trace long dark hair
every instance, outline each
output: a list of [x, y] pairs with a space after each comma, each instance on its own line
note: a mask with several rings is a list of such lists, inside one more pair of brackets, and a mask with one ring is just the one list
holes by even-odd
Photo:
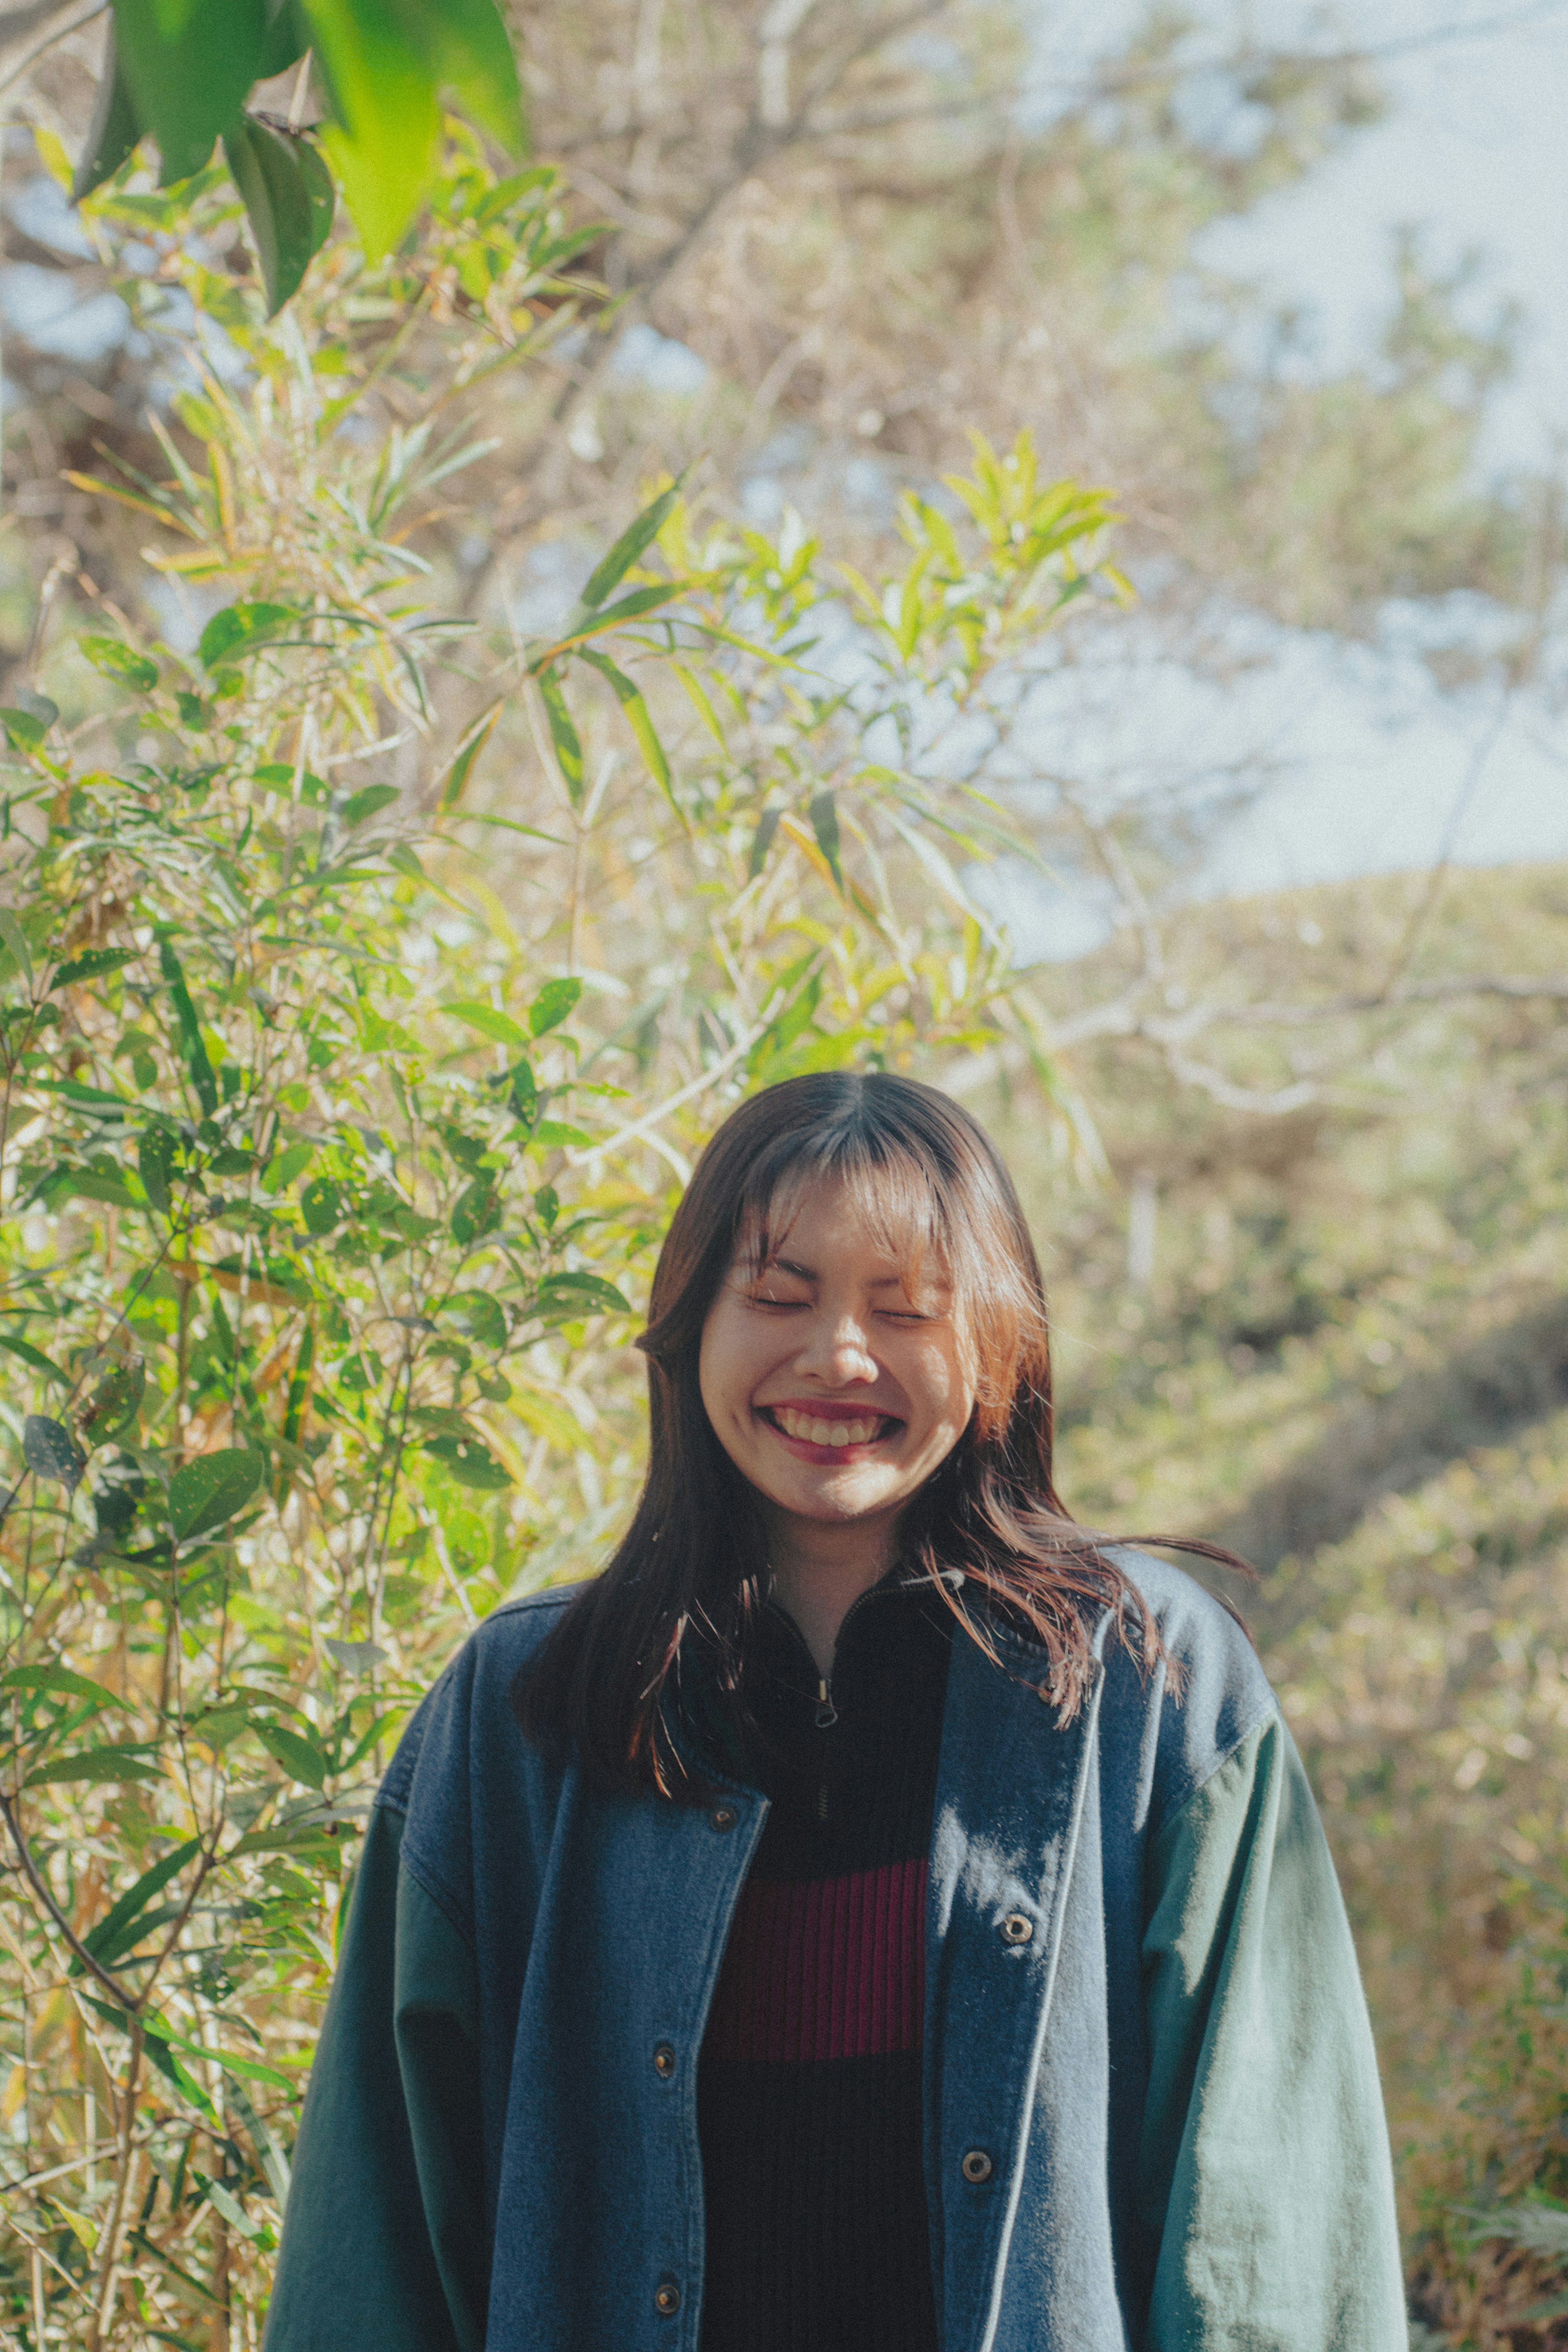
[[[902, 1261], [937, 1252], [947, 1272], [975, 1368], [977, 1398], [964, 1436], [909, 1506], [898, 1531], [904, 1566], [925, 1574], [968, 1635], [995, 1658], [994, 1631], [1008, 1622], [1047, 1654], [1042, 1690], [1070, 1719], [1089, 1686], [1093, 1625], [1108, 1607], [1122, 1638], [1148, 1664], [1160, 1654], [1157, 1633], [1103, 1537], [1074, 1525], [1053, 1487], [1050, 1346], [1045, 1296], [1036, 1254], [1009, 1173], [983, 1129], [949, 1097], [905, 1077], [837, 1072], [791, 1078], [747, 1100], [713, 1135], [677, 1209], [657, 1265], [643, 1349], [648, 1359], [650, 1442], [646, 1481], [631, 1527], [604, 1570], [580, 1592], [512, 1695], [525, 1735], [554, 1753], [573, 1754], [599, 1785], [700, 1801], [676, 1737], [683, 1669], [700, 1656], [717, 1703], [744, 1738], [751, 1730], [745, 1678], [750, 1633], [766, 1595], [768, 1574], [759, 1501], [716, 1439], [699, 1393], [699, 1349], [710, 1307], [738, 1254], [764, 1266], [801, 1187], [826, 1177], [842, 1180]], [[1229, 1559], [1197, 1541], [1180, 1548]]]

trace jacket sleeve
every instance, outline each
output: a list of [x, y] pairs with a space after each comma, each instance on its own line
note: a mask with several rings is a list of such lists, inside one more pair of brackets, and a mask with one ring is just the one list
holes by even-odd
[[468, 1943], [427, 1891], [400, 1864], [403, 1815], [383, 1803], [373, 1811], [298, 2135], [265, 2340], [266, 2352], [482, 2352], [486, 2297], [476, 1968]]
[[1143, 1962], [1152, 2070], [1140, 2151], [1140, 2207], [1159, 2247], [1146, 2352], [1404, 2352], [1407, 2333], [1390, 2159], [1375, 2059], [1348, 1921], [1306, 1776], [1283, 1720], [1275, 1713], [1193, 1794], [1157, 1834], [1152, 1849]]

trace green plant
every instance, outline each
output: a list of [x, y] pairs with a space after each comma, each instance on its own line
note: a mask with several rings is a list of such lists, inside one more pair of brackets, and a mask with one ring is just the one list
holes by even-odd
[[213, 261], [239, 207], [215, 166], [163, 196], [126, 171], [88, 209], [110, 266], [125, 236], [153, 243], [159, 268], [120, 277], [149, 334], [168, 334], [172, 289], [223, 331], [243, 368], [201, 378], [158, 426], [164, 470], [81, 482], [133, 513], [162, 580], [202, 603], [183, 647], [96, 624], [7, 709], [0, 825], [0, 1801], [11, 1864], [4, 1884], [5, 2329], [21, 2346], [255, 2340], [298, 2097], [368, 1794], [404, 1713], [464, 1630], [517, 1586], [591, 1565], [635, 1481], [640, 1409], [624, 1348], [671, 1192], [714, 1116], [747, 1086], [848, 1059], [894, 1064], [1026, 1031], [1005, 946], [970, 902], [960, 869], [1011, 836], [951, 755], [954, 730], [1095, 579], [1104, 499], [1037, 480], [1027, 442], [958, 485], [957, 520], [912, 503], [903, 572], [842, 593], [804, 527], [738, 531], [660, 485], [547, 633], [527, 640], [454, 613], [419, 542], [474, 457], [463, 398], [487, 373], [533, 361], [587, 303], [550, 173], [500, 183], [455, 127], [419, 251], [376, 260], [334, 239], [287, 314]]
[[152, 0], [112, 0], [111, 26], [94, 116], [74, 178], [74, 194], [87, 195], [118, 172], [146, 135], [157, 142], [164, 186], [184, 182], [206, 170], [219, 140], [256, 239], [272, 311], [287, 300], [330, 231], [335, 200], [332, 179], [294, 109], [287, 121], [246, 110], [252, 86], [296, 69], [302, 95], [312, 65], [328, 109], [319, 136], [368, 254], [378, 259], [399, 242], [438, 183], [443, 139], [442, 98], [450, 96], [471, 121], [515, 156], [526, 143], [518, 79], [507, 26], [493, 0], [189, 0], [172, 7]]

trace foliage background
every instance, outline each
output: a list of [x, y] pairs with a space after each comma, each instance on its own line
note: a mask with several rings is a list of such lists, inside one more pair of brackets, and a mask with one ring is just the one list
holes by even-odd
[[[7, 770], [0, 832], [3, 1283], [6, 1799], [19, 1831], [3, 1887], [6, 2329], [21, 2346], [255, 2343], [295, 2115], [364, 1802], [403, 1711], [477, 1615], [607, 1543], [636, 1481], [641, 1404], [625, 1349], [667, 1205], [705, 1132], [743, 1088], [820, 1062], [883, 1060], [950, 1084], [993, 1124], [1020, 1176], [1052, 1272], [1067, 1490], [1086, 1519], [1219, 1532], [1265, 1572], [1246, 1608], [1307, 1755], [1350, 1895], [1386, 2068], [1422, 2342], [1524, 2347], [1567, 2340], [1568, 2191], [1561, 2159], [1563, 1426], [1563, 876], [1425, 877], [1207, 908], [1179, 887], [1196, 844], [1267, 768], [1080, 776], [1037, 698], [1135, 638], [1211, 679], [1237, 674], [1229, 613], [1364, 635], [1388, 599], [1487, 599], [1485, 639], [1448, 647], [1449, 676], [1529, 678], [1549, 656], [1559, 573], [1552, 482], [1480, 483], [1471, 457], [1509, 343], [1408, 247], [1382, 369], [1303, 385], [1191, 305], [1196, 235], [1330, 155], [1380, 103], [1364, 58], [1271, 56], [1239, 37], [1228, 67], [1266, 130], [1244, 156], [1193, 130], [1181, 30], [1155, 21], [1037, 131], [1019, 130], [1029, 50], [1004, 13], [829, 5], [785, 19], [647, 4], [532, 20], [519, 43], [543, 164], [517, 168], [448, 120], [423, 225], [402, 245], [339, 218], [287, 306], [221, 163], [162, 194], [143, 149], [71, 220], [48, 194], [83, 142], [81, 32], [34, 66], [19, 173], [35, 255], [118, 321], [90, 361], [15, 348], [0, 562]], [[1020, 973], [988, 920], [987, 869], [1098, 872], [1119, 919], [1099, 955]], [[252, 99], [301, 162], [326, 100], [297, 69]], [[797, 502], [761, 524], [748, 487], [763, 460]]]

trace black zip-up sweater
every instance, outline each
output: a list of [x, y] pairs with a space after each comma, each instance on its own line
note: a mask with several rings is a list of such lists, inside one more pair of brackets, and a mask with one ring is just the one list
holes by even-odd
[[886, 1580], [854, 1604], [841, 1631], [831, 1684], [821, 1681], [800, 1633], [776, 1606], [766, 1610], [748, 1688], [762, 1742], [747, 1772], [773, 1801], [735, 1916], [702, 2050], [698, 2091], [707, 2239], [701, 2352], [937, 2352], [921, 2145], [925, 1896], [952, 1619], [929, 1587]]

